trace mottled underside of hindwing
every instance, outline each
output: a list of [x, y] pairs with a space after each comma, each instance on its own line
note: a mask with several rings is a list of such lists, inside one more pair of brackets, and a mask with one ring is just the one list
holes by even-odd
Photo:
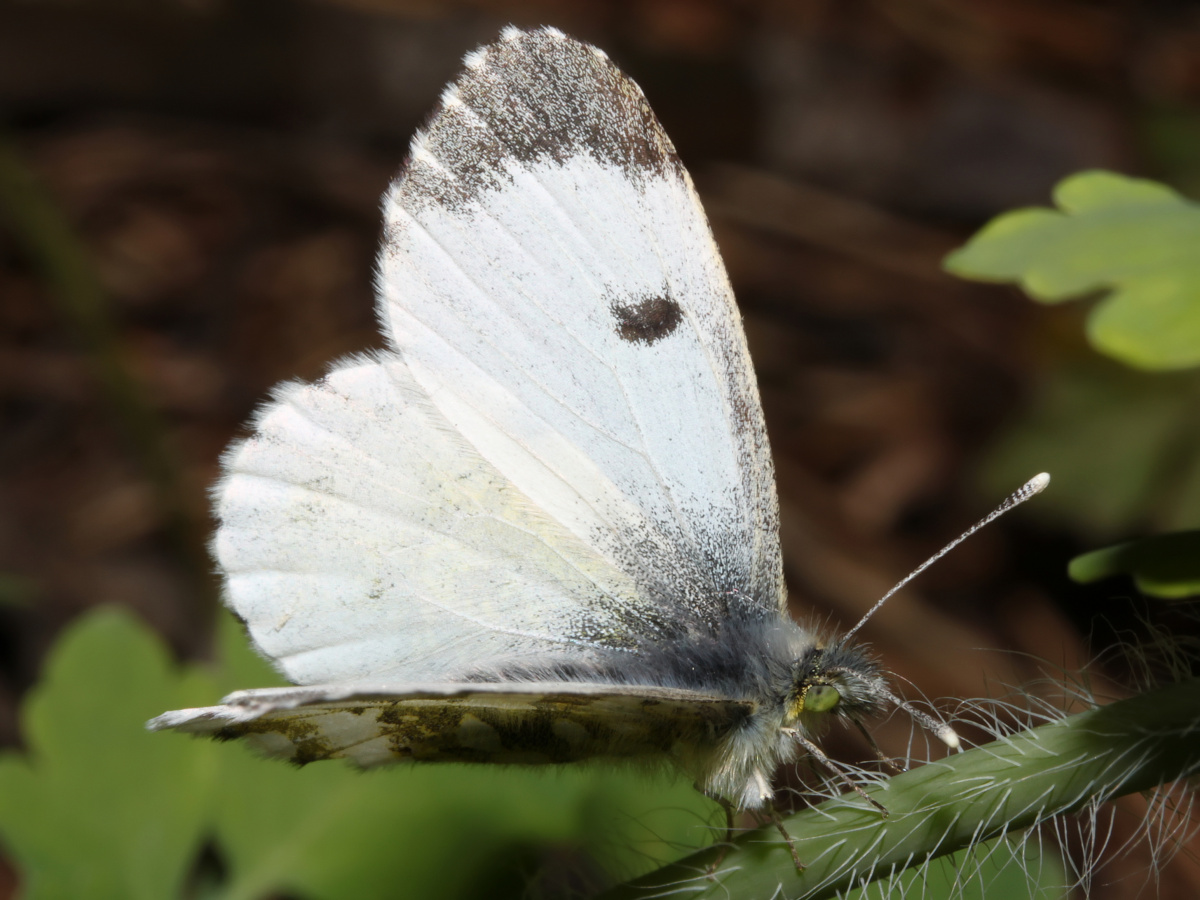
[[453, 698], [372, 699], [359, 702], [318, 704], [272, 711], [252, 721], [226, 725], [214, 733], [220, 738], [244, 737], [261, 752], [302, 763], [331, 758], [345, 758], [364, 768], [398, 760], [524, 764], [568, 763], [592, 759], [627, 759], [690, 756], [704, 748], [715, 748], [753, 710], [750, 703], [717, 699], [663, 699], [633, 695], [577, 695], [548, 693], [542, 696], [469, 696]]

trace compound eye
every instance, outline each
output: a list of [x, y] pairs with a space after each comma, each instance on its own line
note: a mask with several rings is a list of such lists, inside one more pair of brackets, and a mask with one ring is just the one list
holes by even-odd
[[841, 698], [839, 691], [833, 685], [810, 685], [803, 696], [803, 708], [805, 712], [827, 712], [837, 706]]

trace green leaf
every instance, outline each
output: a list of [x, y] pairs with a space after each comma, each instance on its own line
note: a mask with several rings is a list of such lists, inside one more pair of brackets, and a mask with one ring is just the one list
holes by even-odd
[[1157, 536], [1113, 546], [1078, 556], [1070, 562], [1068, 570], [1071, 579], [1081, 583], [1088, 583], [1118, 575], [1131, 575], [1138, 590], [1145, 594], [1165, 599], [1182, 599], [1200, 595], [1200, 529]]
[[144, 898], [150, 900], [179, 896], [206, 825], [213, 773], [211, 747], [174, 735], [151, 735], [143, 729], [146, 719], [167, 708], [194, 705], [210, 695], [215, 685], [197, 673], [182, 673], [171, 664], [161, 644], [126, 612], [103, 610], [85, 615], [67, 630], [48, 658], [42, 679], [22, 706], [22, 731], [29, 753], [6, 752], [0, 758], [0, 835], [21, 873], [25, 898]]
[[[526, 880], [556, 847], [568, 851], [582, 869], [600, 867], [618, 875], [635, 875], [710, 841], [713, 832], [705, 818], [694, 811], [704, 800], [686, 784], [670, 784], [601, 769], [528, 770], [444, 765], [408, 766], [364, 773], [331, 762], [296, 768], [256, 758], [236, 745], [225, 746], [217, 815], [218, 844], [232, 876], [221, 898], [255, 898], [280, 892], [312, 898], [393, 898], [402, 882], [405, 896], [474, 897], [488, 884], [488, 896], [523, 896]], [[645, 813], [673, 811], [672, 841], [656, 828], [649, 834], [633, 834]], [[626, 848], [620, 859], [606, 859], [606, 843]], [[630, 867], [638, 850], [649, 852], [635, 870]]]
[[1023, 209], [1000, 215], [944, 261], [945, 269], [963, 278], [1018, 283], [1033, 299], [1052, 304], [1100, 292], [1106, 294], [1089, 315], [1087, 334], [1096, 349], [1130, 365], [1150, 370], [1200, 366], [1200, 207], [1161, 184], [1102, 171], [1088, 171], [1069, 177], [1056, 187], [1054, 198], [1060, 209]]

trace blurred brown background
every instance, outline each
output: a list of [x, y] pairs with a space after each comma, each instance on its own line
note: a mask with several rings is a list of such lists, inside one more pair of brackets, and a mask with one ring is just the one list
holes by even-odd
[[[65, 304], [11, 212], [0, 223], [0, 620], [0, 742], [19, 743], [16, 707], [54, 636], [79, 611], [103, 602], [132, 606], [184, 655], [204, 654], [216, 590], [202, 548], [211, 527], [205, 498], [223, 448], [276, 381], [317, 377], [336, 356], [380, 345], [370, 298], [380, 193], [406, 153], [407, 141], [467, 52], [506, 25], [552, 24], [602, 47], [641, 84], [698, 183], [742, 306], [777, 461], [788, 573], [796, 615], [847, 626], [904, 573], [1001, 499], [979, 486], [981, 461], [1026, 408], [1049, 356], [1081, 351], [1079, 308], [1039, 309], [1012, 289], [963, 284], [941, 273], [938, 261], [990, 216], [1013, 206], [1046, 202], [1056, 179], [1096, 166], [1159, 178], [1187, 191], [1200, 187], [1200, 6], [1194, 3], [1061, 0], [628, 0], [624, 2], [448, 2], [393, 0], [61, 0], [0, 3], [0, 103], [6, 148], [37, 177], [85, 250], [81, 278], [98, 280], [97, 306], [81, 310]], [[930, 697], [976, 696], [1057, 666], [1077, 667], [1096, 650], [1087, 637], [1128, 623], [1128, 585], [1078, 589], [1064, 578], [1067, 559], [1096, 545], [1086, 530], [1039, 518], [1034, 504], [951, 553], [863, 631], [897, 673]], [[1163, 896], [1200, 894], [1199, 870], [1186, 858], [1164, 874]], [[134, 375], [129, 384], [103, 370], [116, 361]], [[1134, 876], [1097, 896], [1128, 896]]]

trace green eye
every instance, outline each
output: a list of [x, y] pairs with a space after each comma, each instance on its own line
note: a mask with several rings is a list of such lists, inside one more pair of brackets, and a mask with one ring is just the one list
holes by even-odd
[[839, 702], [841, 698], [837, 689], [831, 685], [811, 685], [803, 695], [803, 709], [807, 712], [826, 712], [834, 708]]

